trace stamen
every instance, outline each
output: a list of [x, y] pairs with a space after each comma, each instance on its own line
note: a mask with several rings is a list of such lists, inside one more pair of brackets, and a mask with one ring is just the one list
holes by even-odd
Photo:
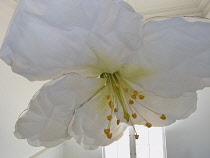
[[113, 102], [111, 101], [110, 100], [108, 104], [111, 109], [113, 109]]
[[109, 99], [112, 97], [109, 95], [107, 95], [106, 98]]
[[138, 91], [134, 90], [134, 95], [138, 95]]
[[128, 92], [128, 88], [123, 89], [127, 92]]
[[110, 132], [110, 129], [104, 129], [104, 133], [107, 134], [111, 133]]
[[110, 116], [107, 116], [107, 120], [112, 120], [113, 116], [112, 118], [112, 115], [108, 115]]
[[147, 121], [138, 111], [134, 106], [133, 108], [141, 117], [146, 123]]
[[129, 100], [129, 104], [132, 104], [130, 105], [134, 104], [134, 101], [133, 100]]
[[[130, 118], [130, 116], [127, 111], [127, 106], [126, 108], [125, 100], [122, 98], [124, 98], [122, 89], [118, 89], [118, 91], [115, 91], [115, 93], [117, 97], [120, 102], [123, 109], [124, 113], [124, 117], [126, 117], [126, 120], [129, 121], [129, 120], [128, 116], [125, 116], [126, 115], [128, 114], [129, 116]], [[119, 85], [118, 82], [120, 82], [117, 77], [116, 75], [112, 75], [111, 77], [111, 81], [115, 84], [113, 85]]]
[[136, 99], [136, 95], [132, 95], [130, 96], [134, 99]]
[[152, 124], [147, 121], [141, 113], [141, 111], [134, 107], [138, 104], [135, 103], [137, 103], [145, 108], [150, 111], [158, 115], [159, 115], [160, 119], [165, 120], [166, 116], [163, 114], [159, 114], [143, 104], [142, 103], [141, 99], [142, 101], [145, 97], [141, 92], [133, 89], [129, 85], [120, 75], [117, 71], [116, 73], [112, 74], [108, 73], [103, 73], [102, 77], [107, 79], [106, 86], [107, 86], [109, 91], [107, 95], [106, 96], [107, 101], [108, 99], [108, 104], [111, 109], [111, 113], [107, 116], [108, 124], [107, 128], [103, 130], [106, 135], [110, 140], [112, 137], [112, 133], [110, 133], [110, 129], [113, 117], [116, 117], [116, 122], [118, 126], [121, 122], [118, 118], [118, 113], [119, 109], [118, 104], [121, 105], [124, 115], [124, 119], [131, 124], [135, 132], [135, 138], [138, 139], [139, 137], [135, 129], [134, 122], [133, 124], [133, 119], [137, 119], [135, 118], [140, 117], [145, 121], [145, 126], [149, 127], [148, 128], [152, 127]]
[[115, 113], [119, 111], [118, 110], [116, 107], [114, 110]]
[[128, 123], [130, 118], [130, 117], [131, 116], [127, 113], [124, 114], [124, 118]]
[[121, 124], [120, 123], [120, 120], [117, 120], [117, 125]]
[[152, 124], [147, 122], [145, 125], [149, 128], [153, 127], [152, 126]]
[[108, 123], [107, 129], [107, 133], [110, 133], [111, 129], [110, 130], [111, 124], [111, 119]]
[[143, 100], [144, 98], [144, 96], [143, 95], [139, 95], [139, 99]]
[[160, 114], [149, 108], [143, 104], [139, 102], [136, 100], [135, 99], [136, 102], [145, 108], [154, 113], [161, 116]]
[[114, 85], [116, 89], [120, 89], [120, 85], [117, 83], [115, 84]]
[[163, 120], [166, 120], [166, 117], [163, 113], [160, 118]]
[[112, 133], [108, 133], [110, 134], [107, 134], [107, 138], [111, 139], [112, 137]]
[[135, 113], [133, 113], [132, 116], [135, 120], [137, 118], [137, 114]]
[[136, 138], [137, 136], [137, 132], [133, 123], [131, 119], [130, 120], [131, 124], [136, 134]]

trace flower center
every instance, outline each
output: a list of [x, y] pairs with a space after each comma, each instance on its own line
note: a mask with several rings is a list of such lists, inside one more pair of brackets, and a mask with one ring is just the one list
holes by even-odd
[[101, 74], [100, 78], [105, 78], [107, 79], [106, 86], [108, 87], [109, 93], [106, 97], [108, 101], [108, 106], [110, 107], [111, 111], [110, 110], [110, 115], [107, 116], [108, 124], [107, 129], [104, 129], [104, 132], [110, 140], [112, 138], [112, 134], [110, 129], [113, 117], [115, 115], [117, 119], [116, 124], [119, 125], [121, 120], [119, 118], [118, 111], [120, 107], [122, 108], [123, 112], [124, 119], [131, 124], [136, 134], [135, 133], [135, 138], [138, 139], [139, 137], [135, 129], [135, 127], [133, 123], [133, 119], [137, 119], [135, 118], [140, 117], [145, 121], [145, 126], [149, 127], [148, 128], [152, 127], [152, 124], [148, 122], [141, 112], [142, 111], [138, 111], [133, 105], [138, 104], [144, 108], [158, 115], [159, 115], [160, 119], [165, 120], [166, 118], [165, 114], [160, 114], [151, 109], [142, 103], [142, 100], [146, 98], [145, 97], [142, 93], [142, 92], [136, 90], [130, 87], [126, 81], [120, 76], [119, 72], [115, 72], [114, 74], [106, 73]]

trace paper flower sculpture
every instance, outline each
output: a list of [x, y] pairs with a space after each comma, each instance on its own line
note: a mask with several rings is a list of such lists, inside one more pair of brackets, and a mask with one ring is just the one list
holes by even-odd
[[[137, 13], [126, 3], [122, 1], [100, 0], [20, 0], [1, 50], [1, 58], [12, 67], [13, 71], [31, 80], [52, 80], [43, 86], [32, 99], [27, 110], [17, 121], [15, 133], [17, 138], [27, 139], [30, 145], [50, 147], [55, 146], [72, 137], [87, 148], [94, 149], [98, 146], [105, 146], [120, 138], [127, 126], [144, 125], [148, 127], [169, 125], [177, 120], [186, 118], [196, 110], [197, 95], [196, 91], [210, 85], [210, 24], [202, 22], [188, 22], [182, 18], [177, 18], [161, 21], [153, 21], [145, 23], [143, 17]], [[134, 137], [138, 138], [137, 132]]]

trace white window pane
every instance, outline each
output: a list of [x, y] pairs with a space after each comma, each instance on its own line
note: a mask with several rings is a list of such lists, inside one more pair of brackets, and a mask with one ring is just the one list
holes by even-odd
[[164, 158], [163, 147], [164, 146], [156, 145], [150, 145], [150, 158]]
[[106, 145], [104, 152], [105, 150], [105, 158], [115, 158], [116, 157], [117, 158], [118, 152], [117, 143], [112, 143], [111, 145], [107, 146]]
[[123, 137], [119, 140], [116, 142], [118, 146], [118, 157], [116, 158], [128, 158], [130, 155], [130, 150], [129, 141], [130, 143], [129, 138], [129, 127], [125, 132]]
[[[123, 137], [118, 141], [106, 147], [105, 148], [105, 157], [103, 158], [130, 158], [130, 154], [134, 156], [134, 158], [136, 154], [136, 158], [165, 158], [165, 140], [164, 129], [160, 127], [156, 127], [148, 128], [144, 126], [140, 126], [138, 125], [136, 126], [135, 127], [137, 132], [139, 136], [139, 139], [135, 140], [134, 137], [134, 132], [133, 130], [133, 135], [131, 130], [131, 134], [130, 138], [129, 136], [129, 127], [125, 132], [125, 133]], [[134, 147], [131, 150], [130, 147]], [[130, 127], [130, 129], [132, 129], [132, 127]]]
[[165, 141], [163, 137], [163, 128], [159, 127], [156, 127], [148, 128], [144, 126], [135, 126], [136, 128], [137, 133], [140, 135], [138, 140], [136, 140], [136, 150], [137, 158], [164, 158], [164, 153]]
[[149, 145], [142, 145], [138, 144], [137, 146], [136, 144], [136, 152], [137, 158], [150, 158], [149, 155], [150, 157], [150, 152], [148, 146]]
[[158, 145], [158, 144], [162, 146], [164, 142], [163, 141], [163, 133], [162, 128], [158, 127], [152, 127], [154, 128], [150, 128], [149, 131], [149, 144], [152, 145]]
[[135, 126], [137, 132], [139, 136], [139, 139], [136, 140], [136, 145], [141, 145], [139, 144], [144, 145], [148, 145], [149, 141], [148, 143], [148, 136], [149, 132], [147, 127], [146, 129], [144, 126]]
[[128, 158], [130, 157], [130, 153], [129, 138], [129, 127], [124, 133], [124, 134], [121, 139], [115, 142], [108, 146], [106, 146], [104, 152], [105, 150], [105, 158]]

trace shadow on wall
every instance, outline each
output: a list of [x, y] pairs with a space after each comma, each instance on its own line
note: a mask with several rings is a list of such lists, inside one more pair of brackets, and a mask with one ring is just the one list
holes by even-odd
[[188, 118], [185, 120], [178, 121], [174, 124], [171, 125], [166, 128], [166, 132], [167, 148], [168, 158], [209, 158], [210, 156], [210, 126], [209, 122], [210, 118], [210, 88], [205, 88], [204, 90], [200, 91], [198, 91], [198, 102], [197, 111]]
[[102, 149], [100, 146], [98, 149], [94, 150], [84, 150], [81, 145], [80, 145], [72, 138], [71, 140], [67, 141], [63, 144], [63, 158], [102, 158]]

